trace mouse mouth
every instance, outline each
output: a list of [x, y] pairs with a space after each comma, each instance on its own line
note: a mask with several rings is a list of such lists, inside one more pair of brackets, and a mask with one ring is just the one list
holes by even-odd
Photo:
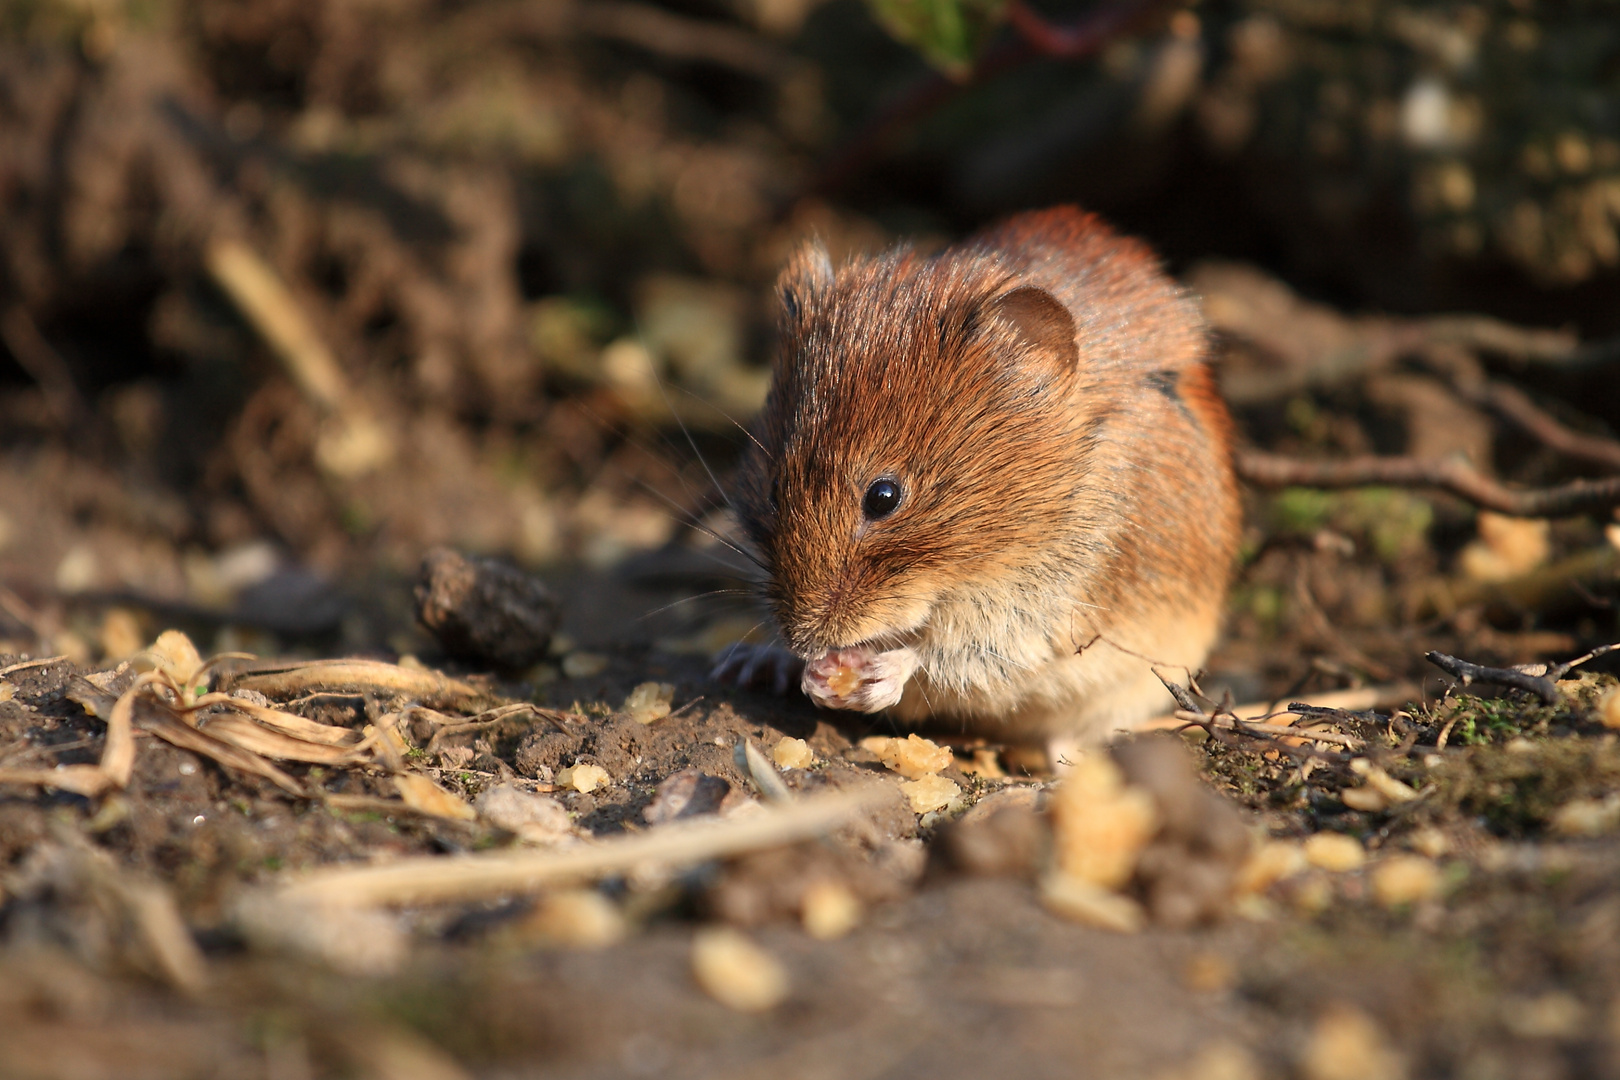
[[864, 643], [829, 650], [816, 657], [807, 659], [801, 681], [801, 688], [815, 702], [824, 707], [876, 713], [897, 704], [903, 695], [905, 686], [920, 665], [919, 653], [907, 646], [892, 647], [890, 639], [883, 639], [883, 645]]

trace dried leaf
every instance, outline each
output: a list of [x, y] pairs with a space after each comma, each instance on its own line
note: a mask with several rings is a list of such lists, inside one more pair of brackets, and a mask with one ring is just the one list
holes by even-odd
[[414, 773], [402, 773], [394, 778], [395, 784], [406, 805], [420, 813], [453, 820], [472, 821], [477, 820], [477, 813], [468, 803], [436, 784], [426, 776]]

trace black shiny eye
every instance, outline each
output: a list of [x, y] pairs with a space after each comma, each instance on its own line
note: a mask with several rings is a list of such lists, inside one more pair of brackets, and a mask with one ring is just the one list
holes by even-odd
[[873, 482], [866, 491], [862, 503], [862, 510], [867, 520], [875, 520], [883, 518], [893, 513], [901, 501], [902, 493], [898, 483], [888, 479], [880, 479]]

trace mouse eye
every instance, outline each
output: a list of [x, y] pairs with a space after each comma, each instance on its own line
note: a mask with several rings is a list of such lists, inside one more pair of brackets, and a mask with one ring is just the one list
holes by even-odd
[[887, 517], [895, 511], [901, 501], [902, 493], [899, 483], [889, 479], [880, 479], [873, 482], [866, 491], [862, 503], [862, 510], [867, 520], [875, 520]]

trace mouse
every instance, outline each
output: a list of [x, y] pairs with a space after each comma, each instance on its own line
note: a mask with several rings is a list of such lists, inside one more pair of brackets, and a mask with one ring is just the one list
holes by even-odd
[[766, 402], [755, 421], [733, 500], [740, 530], [759, 560], [781, 644], [732, 650], [715, 668], [722, 680], [787, 688], [792, 679], [820, 707], [888, 714], [905, 725], [940, 724], [1013, 742], [1094, 744], [1175, 707], [1155, 670], [1187, 674], [1199, 668], [1217, 638], [1240, 535], [1240, 502], [1232, 461], [1233, 425], [1208, 365], [1211, 339], [1197, 300], [1169, 276], [1152, 249], [1076, 207], [1020, 213], [936, 254], [900, 246], [835, 267], [821, 242], [807, 240], [791, 256], [777, 279], [779, 343]]

